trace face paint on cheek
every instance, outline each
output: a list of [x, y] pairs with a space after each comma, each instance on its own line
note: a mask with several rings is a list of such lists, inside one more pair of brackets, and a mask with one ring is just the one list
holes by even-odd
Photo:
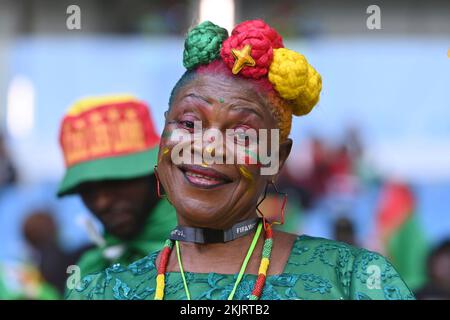
[[[158, 159], [158, 163], [160, 162], [162, 158], [168, 154], [169, 154], [170, 150], [170, 148], [169, 147], [165, 145], [166, 146], [162, 147], [161, 152], [159, 155]], [[161, 136], [161, 145], [167, 144], [166, 143], [166, 139], [171, 135], [167, 133], [167, 130], [164, 130]]]
[[167, 121], [167, 122], [163, 132], [160, 138], [165, 140], [169, 143], [176, 143], [181, 141], [187, 137], [184, 136], [189, 136], [189, 134], [185, 129], [181, 129], [177, 128], [178, 122], [174, 120]]
[[164, 157], [170, 156], [170, 154], [171, 148], [169, 146], [165, 146], [161, 149], [161, 153], [159, 154], [158, 163], [161, 162]]
[[256, 165], [259, 169], [262, 165], [257, 154], [254, 152], [250, 150], [247, 149], [245, 150], [246, 154], [244, 158], [244, 163], [248, 165]]
[[[161, 135], [161, 141], [162, 141], [160, 145], [173, 145], [184, 140], [189, 134], [186, 133], [185, 130], [173, 129], [169, 127], [166, 127]], [[171, 124], [176, 122], [174, 121], [170, 121], [172, 122], [168, 122], [168, 124]]]
[[161, 139], [165, 140], [166, 139], [170, 138], [171, 134], [171, 131], [166, 129], [167, 130], [164, 130], [161, 136]]
[[247, 190], [251, 190], [253, 188], [254, 182], [254, 178], [250, 171], [244, 165], [240, 165], [242, 166], [239, 166], [239, 171], [240, 173], [244, 178], [250, 182], [250, 188]]

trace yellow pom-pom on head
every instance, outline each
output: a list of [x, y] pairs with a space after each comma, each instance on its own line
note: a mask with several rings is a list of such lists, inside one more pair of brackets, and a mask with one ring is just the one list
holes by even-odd
[[312, 66], [308, 64], [308, 72], [307, 81], [303, 89], [300, 93], [298, 97], [294, 100], [293, 107], [293, 114], [297, 116], [307, 115], [319, 101], [320, 94], [322, 87], [322, 79], [320, 75]]
[[309, 64], [304, 56], [294, 51], [284, 48], [274, 49], [273, 60], [269, 68], [268, 78], [281, 98], [287, 100], [292, 109], [292, 113], [297, 116], [304, 115], [310, 112], [315, 105], [317, 104], [322, 86], [321, 77], [313, 67]]
[[275, 89], [283, 99], [289, 100], [293, 100], [297, 98], [303, 89], [304, 86], [307, 81], [308, 71], [308, 64], [304, 56], [294, 51], [284, 48], [274, 49], [274, 55], [273, 60], [270, 66], [268, 76], [269, 80], [273, 85]]

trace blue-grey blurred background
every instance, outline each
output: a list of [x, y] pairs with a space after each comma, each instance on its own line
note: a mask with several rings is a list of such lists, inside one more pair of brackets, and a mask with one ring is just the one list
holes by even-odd
[[[61, 244], [67, 250], [75, 250], [91, 241], [80, 220], [90, 215], [76, 196], [57, 200], [54, 192], [65, 170], [57, 134], [61, 120], [71, 103], [82, 96], [112, 93], [131, 93], [148, 102], [159, 131], [163, 128], [163, 116], [171, 89], [183, 72], [182, 57], [184, 36], [192, 25], [207, 19], [231, 29], [235, 22], [262, 17], [282, 34], [286, 47], [303, 53], [323, 77], [323, 89], [319, 106], [307, 117], [295, 119], [291, 136], [294, 141], [293, 153], [283, 175], [283, 188], [291, 191], [292, 210], [291, 231], [339, 239], [339, 223], [350, 226], [355, 244], [386, 253], [386, 246], [380, 238], [380, 205], [385, 187], [389, 183], [406, 186], [414, 196], [415, 232], [420, 232], [429, 251], [450, 237], [450, 1], [377, 1], [381, 14], [381, 29], [370, 30], [367, 25], [369, 1], [285, 1], [237, 0], [192, 1], [100, 0], [53, 1], [37, 0], [0, 0], [0, 264], [12, 265], [30, 262], [30, 249], [23, 239], [22, 226], [27, 216], [43, 210], [53, 216], [58, 226]], [[68, 5], [77, 4], [81, 11], [81, 30], [69, 30], [66, 25]], [[426, 283], [424, 279], [411, 281], [410, 286], [417, 288]]]

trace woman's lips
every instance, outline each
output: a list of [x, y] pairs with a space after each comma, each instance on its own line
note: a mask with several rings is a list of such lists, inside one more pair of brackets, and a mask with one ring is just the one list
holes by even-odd
[[183, 173], [188, 182], [197, 187], [202, 188], [211, 188], [219, 186], [228, 183], [232, 181], [229, 177], [211, 168], [208, 168], [196, 165], [182, 165], [178, 167]]

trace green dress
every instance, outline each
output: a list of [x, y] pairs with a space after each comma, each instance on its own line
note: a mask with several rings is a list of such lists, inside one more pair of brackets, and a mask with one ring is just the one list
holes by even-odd
[[[379, 254], [338, 242], [304, 235], [296, 239], [282, 275], [268, 275], [261, 299], [265, 300], [332, 299], [348, 299], [361, 300], [378, 299], [383, 300], [414, 299], [413, 294], [390, 263]], [[106, 299], [129, 300], [154, 299], [157, 270], [155, 261], [159, 252], [155, 252], [127, 266], [117, 264], [98, 273], [86, 276], [77, 287], [68, 293], [67, 299]], [[197, 273], [185, 272], [186, 278], [192, 299], [226, 300], [232, 290], [237, 275], [210, 273]], [[186, 296], [180, 272], [168, 272], [166, 276], [165, 299], [185, 300]], [[234, 299], [247, 300], [255, 283], [256, 275], [245, 274], [237, 289]]]

